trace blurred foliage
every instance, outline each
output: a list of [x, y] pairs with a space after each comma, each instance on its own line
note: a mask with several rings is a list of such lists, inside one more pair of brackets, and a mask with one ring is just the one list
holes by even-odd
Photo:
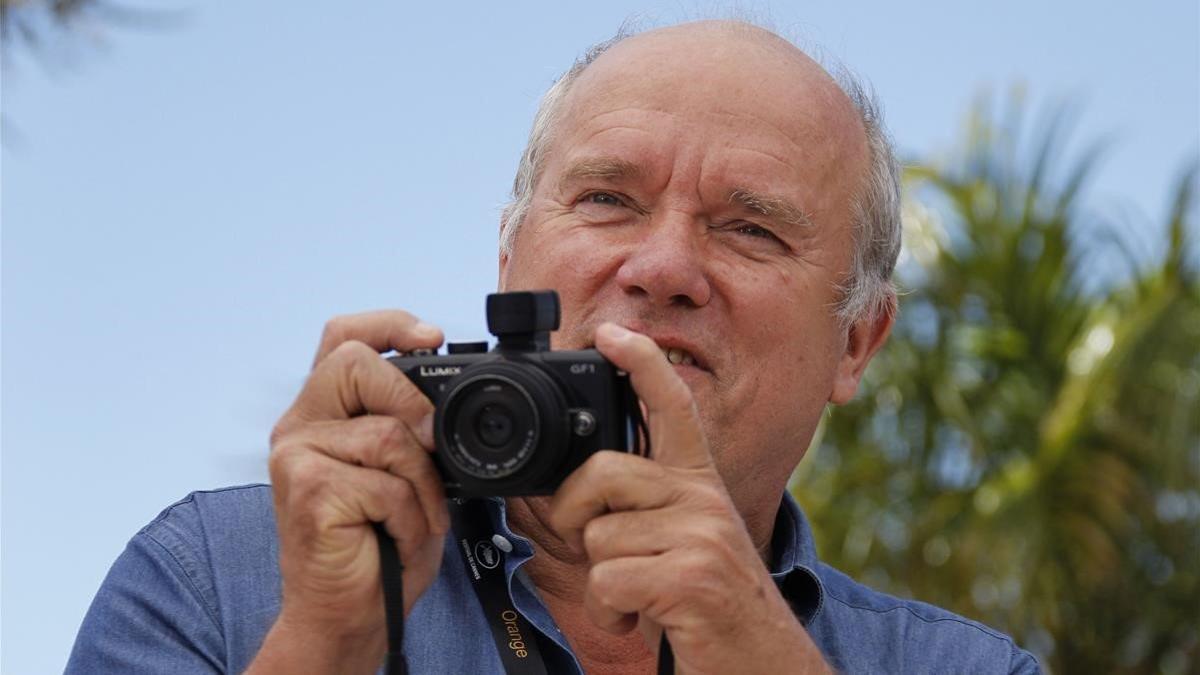
[[[812, 520], [822, 558], [875, 588], [936, 604], [1004, 630], [1038, 655], [1048, 672], [1200, 672], [1200, 288], [1194, 250], [1197, 167], [1194, 161], [1179, 176], [1162, 254], [1149, 265], [1085, 212], [1078, 197], [1102, 151], [1098, 144], [1062, 162], [1072, 117], [1068, 108], [1056, 108], [1038, 124], [1026, 124], [1018, 98], [1002, 116], [984, 102], [970, 114], [966, 141], [956, 157], [943, 165], [919, 164], [906, 171], [905, 248], [897, 274], [903, 293], [893, 337], [871, 366], [855, 402], [831, 411], [793, 481], [793, 490]], [[1129, 263], [1129, 273], [1101, 263], [1114, 252]]]
[[138, 7], [110, 0], [0, 0], [0, 50], [6, 65], [14, 49], [18, 49], [40, 59], [44, 65], [55, 67], [56, 60], [71, 64], [80, 59], [80, 47], [103, 47], [110, 27], [150, 29], [169, 28], [180, 24], [185, 16], [180, 10], [158, 6], [152, 8]]
[[[186, 18], [186, 12], [176, 9], [159, 7], [142, 8], [108, 0], [0, 0], [0, 65], [7, 80], [17, 71], [18, 55], [31, 57], [48, 72], [55, 73], [75, 67], [92, 56], [94, 51], [106, 47], [111, 28], [161, 29], [179, 26]], [[20, 147], [22, 139], [19, 128], [13, 125], [7, 114], [0, 112], [0, 141], [7, 147]], [[5, 87], [5, 95], [12, 95], [13, 86]]]
[[4, 50], [5, 56], [14, 43], [27, 47], [35, 51], [41, 47], [46, 40], [46, 36], [56, 28], [67, 28], [88, 17], [98, 9], [104, 11], [109, 9], [111, 5], [93, 0], [0, 0], [0, 34], [4, 42]]

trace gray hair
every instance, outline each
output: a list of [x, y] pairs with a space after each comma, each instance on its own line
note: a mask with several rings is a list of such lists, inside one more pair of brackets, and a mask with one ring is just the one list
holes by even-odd
[[[862, 318], [870, 320], [895, 310], [895, 290], [891, 279], [901, 244], [900, 173], [892, 142], [883, 122], [881, 107], [873, 91], [864, 86], [849, 70], [839, 66], [830, 74], [858, 112], [866, 134], [869, 154], [869, 167], [852, 203], [854, 245], [850, 272], [838, 288], [839, 298], [833, 310], [844, 327]], [[516, 232], [528, 214], [536, 182], [539, 178], [552, 134], [562, 114], [566, 96], [583, 71], [611, 47], [635, 33], [623, 26], [617, 35], [588, 49], [542, 96], [514, 179], [511, 197], [501, 213], [500, 250], [511, 255]]]

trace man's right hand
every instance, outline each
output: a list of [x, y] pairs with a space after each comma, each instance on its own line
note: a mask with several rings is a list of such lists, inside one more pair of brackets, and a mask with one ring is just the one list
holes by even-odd
[[379, 356], [384, 351], [439, 347], [443, 338], [440, 330], [398, 310], [339, 317], [327, 323], [310, 377], [295, 402], [277, 423], [271, 438], [270, 471], [278, 529], [283, 593], [281, 612], [247, 673], [376, 672], [385, 653], [386, 633], [381, 591], [378, 547], [371, 522], [382, 522], [396, 542], [404, 567], [405, 615], [437, 575], [450, 520], [441, 481], [433, 464], [432, 403], [399, 370]]

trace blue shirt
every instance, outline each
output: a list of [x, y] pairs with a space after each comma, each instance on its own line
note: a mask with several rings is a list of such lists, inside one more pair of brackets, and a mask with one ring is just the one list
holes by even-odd
[[[83, 622], [65, 672], [69, 673], [239, 673], [249, 665], [280, 610], [281, 594], [277, 539], [270, 486], [250, 485], [192, 494], [170, 507], [134, 536], [103, 582]], [[829, 663], [838, 671], [854, 673], [1040, 673], [1036, 660], [999, 632], [930, 605], [877, 593], [818, 561], [807, 522], [795, 501], [785, 494], [773, 535], [771, 573]], [[440, 575], [416, 603], [406, 622], [405, 651], [412, 673], [504, 673], [500, 657], [452, 536], [448, 538]], [[489, 502], [490, 526], [513, 548], [504, 561], [510, 596], [516, 608], [540, 631], [539, 642], [550, 673], [582, 672], [566, 641], [520, 568], [532, 555], [532, 544], [509, 529], [502, 500]]]

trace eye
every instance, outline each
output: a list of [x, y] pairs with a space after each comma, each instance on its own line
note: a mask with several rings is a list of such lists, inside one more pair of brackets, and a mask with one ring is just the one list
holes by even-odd
[[792, 250], [790, 245], [773, 232], [770, 228], [745, 220], [735, 220], [722, 223], [714, 223], [709, 227], [722, 234], [722, 238], [738, 249], [748, 253], [788, 252]]
[[575, 205], [575, 213], [587, 221], [598, 224], [608, 224], [622, 222], [643, 213], [635, 201], [624, 195], [617, 193], [601, 191], [588, 192], [577, 198]]
[[610, 193], [604, 192], [593, 192], [583, 196], [580, 201], [582, 202], [604, 206], [622, 206], [623, 204], [620, 198]]
[[736, 223], [731, 227], [734, 231], [751, 237], [772, 240], [777, 240], [777, 237], [770, 231], [760, 226], [750, 223]]

